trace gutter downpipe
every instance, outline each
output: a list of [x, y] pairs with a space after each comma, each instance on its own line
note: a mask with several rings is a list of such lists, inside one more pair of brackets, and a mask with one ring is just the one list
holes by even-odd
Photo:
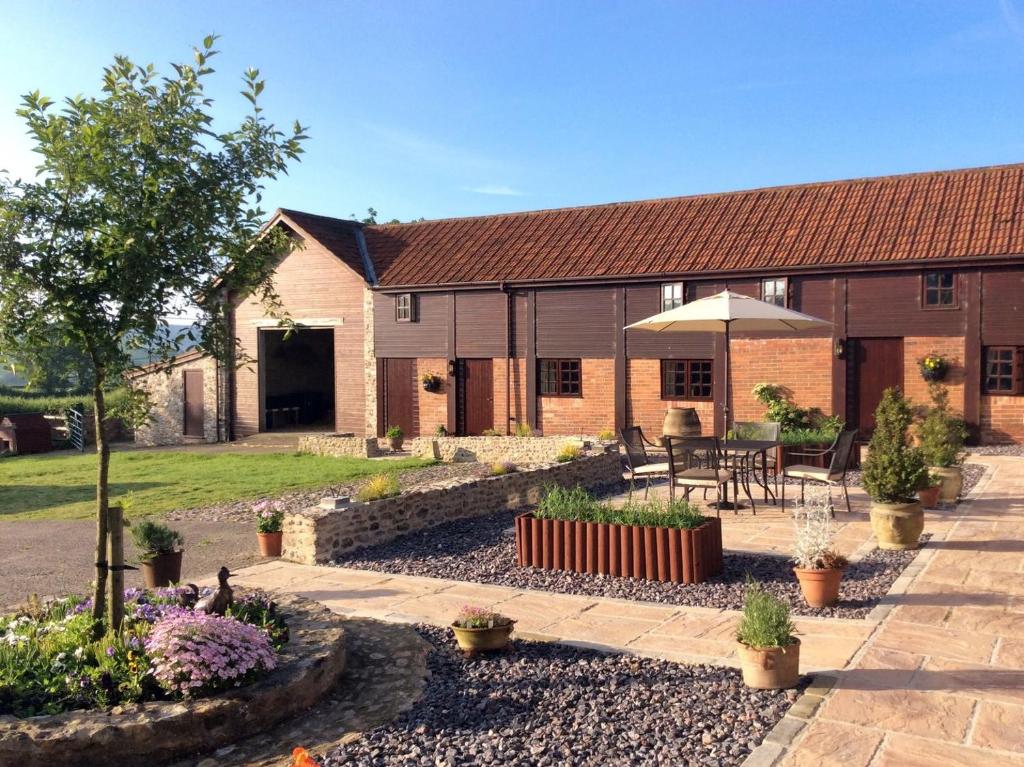
[[513, 351], [512, 346], [512, 294], [507, 288], [506, 284], [503, 280], [500, 285], [500, 290], [506, 295], [505, 310], [506, 334], [506, 404], [505, 433], [508, 437], [511, 433], [510, 423], [512, 418], [511, 407], [511, 368]]

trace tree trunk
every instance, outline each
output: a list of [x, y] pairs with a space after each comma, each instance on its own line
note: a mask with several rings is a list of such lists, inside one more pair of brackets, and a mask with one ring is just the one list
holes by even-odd
[[108, 538], [109, 542], [108, 559], [111, 568], [110, 573], [110, 589], [109, 622], [110, 628], [116, 632], [120, 630], [124, 615], [124, 577], [123, 522], [122, 509], [119, 505], [109, 506], [108, 513]]
[[109, 491], [108, 485], [110, 452], [104, 429], [104, 422], [106, 414], [105, 394], [103, 390], [104, 377], [97, 371], [93, 394], [94, 398], [96, 435], [96, 448], [98, 456], [98, 467], [96, 491], [97, 504], [95, 561], [96, 565], [96, 582], [93, 597], [93, 617], [97, 622], [104, 618], [105, 594], [108, 573], [107, 564], [108, 513]]

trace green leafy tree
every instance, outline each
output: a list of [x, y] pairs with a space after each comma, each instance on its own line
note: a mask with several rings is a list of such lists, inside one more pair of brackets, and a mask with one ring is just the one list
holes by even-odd
[[913, 416], [912, 408], [897, 387], [886, 388], [875, 412], [875, 429], [869, 444], [869, 454], [863, 469], [863, 484], [873, 501], [884, 503], [907, 503], [913, 501], [917, 490], [923, 486], [927, 478], [927, 469], [921, 451], [909, 445], [908, 432]]
[[932, 401], [932, 406], [926, 410], [918, 426], [918, 433], [920, 440], [920, 449], [927, 465], [933, 467], [951, 467], [962, 462], [964, 455], [964, 446], [968, 433], [965, 423], [953, 414], [949, 404], [949, 395], [947, 387], [934, 382], [929, 385], [929, 391]]
[[[110, 449], [102, 427], [108, 417], [105, 386], [131, 367], [132, 348], [146, 347], [160, 364], [167, 367], [184, 340], [166, 321], [186, 309], [199, 313], [198, 331], [188, 331], [203, 349], [221, 359], [238, 362], [225, 318], [233, 296], [255, 294], [273, 315], [284, 318], [271, 279], [276, 260], [292, 246], [283, 231], [261, 229], [265, 214], [259, 205], [265, 182], [278, 176], [299, 156], [306, 132], [297, 121], [287, 134], [266, 120], [257, 101], [265, 85], [255, 68], [244, 73], [241, 95], [249, 102], [250, 112], [232, 130], [215, 131], [211, 100], [203, 88], [213, 71], [214, 37], [209, 35], [195, 51], [193, 63], [173, 64], [174, 74], [163, 78], [151, 64], [142, 68], [120, 55], [104, 71], [100, 96], [66, 98], [60, 107], [37, 91], [25, 96], [19, 112], [41, 161], [35, 181], [0, 179], [0, 355], [18, 344], [44, 344], [56, 328], [63, 342], [83, 349], [91, 366], [98, 453], [95, 617], [98, 625], [104, 616]], [[110, 588], [110, 624], [119, 625], [124, 603], [115, 577]], [[130, 410], [139, 417], [147, 409], [137, 393]]]
[[29, 389], [50, 395], [91, 391], [93, 373], [90, 359], [83, 349], [71, 342], [57, 326], [38, 334], [45, 340], [41, 343], [24, 343], [9, 350], [1, 361], [12, 373], [25, 380]]

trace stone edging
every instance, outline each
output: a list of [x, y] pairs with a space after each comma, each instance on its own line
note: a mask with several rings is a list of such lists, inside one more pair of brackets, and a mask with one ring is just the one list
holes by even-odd
[[306, 598], [288, 595], [275, 600], [288, 622], [290, 639], [279, 655], [279, 666], [265, 678], [249, 686], [191, 702], [160, 701], [115, 708], [110, 711], [77, 711], [19, 719], [12, 716], [0, 716], [0, 764], [17, 764], [26, 767], [73, 764], [77, 767], [112, 767], [163, 764], [191, 754], [207, 752], [265, 730], [312, 706], [333, 687], [344, 671], [346, 663], [344, 619]]

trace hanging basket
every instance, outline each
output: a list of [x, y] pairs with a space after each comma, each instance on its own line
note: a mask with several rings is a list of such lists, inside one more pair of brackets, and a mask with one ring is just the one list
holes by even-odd
[[925, 381], [932, 382], [944, 381], [948, 372], [948, 362], [940, 356], [936, 355], [929, 355], [920, 361], [919, 365], [922, 377]]

